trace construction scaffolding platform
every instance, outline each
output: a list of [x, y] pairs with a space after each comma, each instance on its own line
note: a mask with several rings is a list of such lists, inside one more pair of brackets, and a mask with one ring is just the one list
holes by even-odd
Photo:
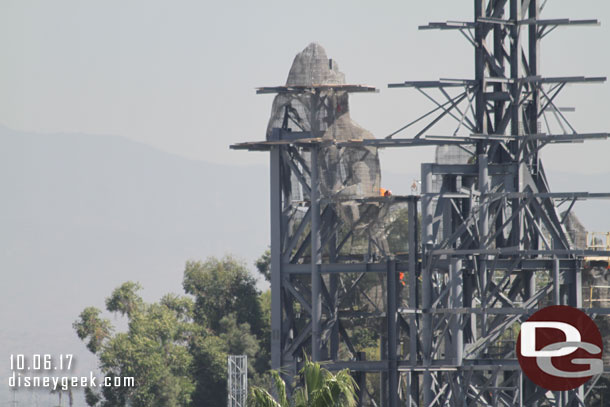
[[[610, 199], [610, 193], [552, 193], [540, 155], [541, 149], [556, 144], [608, 139], [608, 133], [578, 134], [555, 101], [566, 85], [603, 82], [606, 78], [572, 76], [544, 78], [540, 71], [540, 41], [559, 26], [599, 25], [596, 20], [540, 19], [543, 3], [538, 0], [474, 0], [474, 21], [433, 23], [419, 28], [458, 31], [474, 48], [474, 78], [399, 82], [388, 87], [414, 89], [435, 105], [433, 109], [380, 140], [349, 120], [348, 93], [376, 91], [365, 85], [347, 85], [333, 62], [314, 45], [297, 55], [286, 86], [259, 88], [258, 93], [276, 93], [266, 140], [236, 144], [230, 148], [270, 153], [272, 340], [272, 366], [290, 380], [300, 368], [304, 352], [330, 369], [352, 369], [360, 386], [360, 403], [369, 406], [372, 396], [367, 386], [367, 374], [380, 378], [378, 406], [505, 406], [509, 407], [582, 406], [596, 392], [599, 376], [574, 391], [550, 392], [536, 386], [521, 372], [513, 345], [519, 325], [542, 306], [560, 304], [581, 308], [590, 315], [609, 315], [610, 309], [591, 294], [583, 304], [583, 266], [588, 256], [610, 256], [610, 248], [578, 248], [564, 225], [575, 203], [583, 199]], [[437, 145], [437, 162], [421, 164], [420, 193], [406, 196], [381, 195], [378, 148], [406, 148]], [[375, 327], [378, 347], [376, 359], [353, 342], [362, 320]], [[452, 135], [431, 134], [441, 120], [451, 120], [457, 125]], [[303, 73], [301, 61], [313, 61], [314, 72]], [[399, 235], [394, 227], [401, 215], [405, 219]], [[570, 207], [561, 215], [557, 208], [564, 203]]]

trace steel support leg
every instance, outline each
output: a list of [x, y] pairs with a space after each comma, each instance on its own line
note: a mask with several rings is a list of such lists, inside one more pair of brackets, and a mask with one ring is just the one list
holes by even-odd
[[387, 317], [387, 331], [388, 345], [387, 349], [388, 359], [388, 407], [398, 407], [398, 381], [397, 358], [398, 336], [397, 313], [398, 304], [397, 299], [397, 282], [398, 276], [396, 270], [396, 263], [393, 259], [387, 262], [387, 270], [386, 274], [387, 280], [387, 309], [386, 313]]
[[312, 360], [316, 362], [321, 360], [321, 276], [319, 272], [319, 266], [321, 262], [320, 249], [320, 196], [318, 158], [318, 146], [311, 149], [311, 187], [310, 198], [312, 215], [311, 216], [311, 290], [312, 312], [311, 318], [312, 324]]
[[[432, 298], [432, 281], [431, 272], [427, 260], [429, 256], [428, 252], [433, 247], [432, 208], [432, 198], [430, 194], [432, 191], [432, 169], [430, 164], [422, 164], [421, 168], [422, 180], [422, 228], [424, 248], [422, 271], [422, 347], [422, 357], [423, 367], [431, 367], [432, 335], [432, 316], [431, 312]], [[432, 382], [431, 372], [427, 370], [423, 372], [423, 389], [422, 387], [424, 405], [429, 406], [433, 399]]]
[[271, 223], [271, 319], [271, 368], [279, 371], [282, 367], [282, 353], [283, 345], [281, 331], [282, 333], [283, 306], [282, 301], [281, 244], [282, 217], [281, 192], [281, 146], [271, 148], [270, 155], [270, 193], [271, 211], [270, 215]]
[[[486, 195], [489, 191], [489, 171], [487, 154], [479, 154], [478, 159], [479, 171], [478, 180], [480, 196], [479, 211], [479, 246], [483, 251], [485, 248], [485, 241], [489, 234], [489, 211], [488, 198]], [[487, 316], [486, 311], [487, 305], [487, 281], [488, 277], [487, 256], [482, 254], [479, 258], [479, 276], [481, 291], [481, 306], [483, 309], [483, 313], [481, 317], [481, 333], [483, 337], [487, 334]]]

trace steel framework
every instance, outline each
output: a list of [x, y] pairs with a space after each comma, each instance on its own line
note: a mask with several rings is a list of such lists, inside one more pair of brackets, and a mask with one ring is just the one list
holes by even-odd
[[[474, 0], [474, 22], [431, 23], [419, 29], [458, 30], [475, 48], [475, 79], [404, 82], [388, 86], [414, 88], [435, 104], [434, 109], [383, 139], [335, 142], [338, 147], [365, 146], [384, 148], [434, 145], [460, 149], [469, 158], [461, 164], [429, 163], [421, 165], [421, 195], [368, 198], [383, 205], [403, 202], [408, 208], [408, 254], [375, 256], [370, 247], [360, 257], [346, 254], [341, 250], [354, 231], [341, 222], [331, 202], [320, 197], [320, 177], [316, 153], [331, 142], [285, 128], [274, 129], [268, 141], [237, 144], [231, 148], [270, 151], [271, 218], [272, 366], [289, 377], [297, 372], [304, 351], [315, 360], [326, 360], [330, 369], [350, 368], [363, 379], [367, 372], [381, 373], [381, 404], [389, 406], [571, 406], [582, 405], [597, 379], [574, 391], [552, 393], [535, 386], [520, 372], [510, 334], [517, 325], [543, 305], [564, 304], [582, 308], [582, 258], [593, 253], [576, 249], [563, 223], [577, 200], [610, 197], [608, 193], [551, 193], [538, 152], [547, 144], [580, 142], [590, 139], [607, 139], [608, 133], [578, 134], [556, 103], [556, 97], [568, 83], [602, 82], [606, 78], [568, 77], [544, 78], [539, 73], [540, 40], [561, 25], [597, 25], [597, 20], [540, 19], [544, 3], [538, 0]], [[363, 317], [380, 319], [380, 360], [368, 360], [354, 346], [346, 326], [350, 319]], [[366, 276], [375, 274], [383, 288], [384, 304], [365, 316], [341, 305]], [[261, 88], [258, 92], [308, 92], [322, 100], [328, 92], [372, 91], [369, 87], [352, 86], [336, 89], [327, 86], [304, 88]], [[454, 119], [458, 126], [451, 136], [433, 136], [429, 131], [443, 119]], [[308, 192], [299, 203], [292, 197], [294, 178]], [[609, 314], [608, 309], [588, 309], [589, 314]], [[397, 138], [397, 133], [413, 130], [413, 137]], [[397, 277], [402, 271], [407, 277], [403, 288]], [[558, 207], [565, 203], [568, 208], [561, 216]], [[344, 276], [353, 276], [346, 285]]]
[[228, 407], [247, 407], [247, 402], [248, 389], [247, 382], [247, 355], [229, 355], [228, 358]]

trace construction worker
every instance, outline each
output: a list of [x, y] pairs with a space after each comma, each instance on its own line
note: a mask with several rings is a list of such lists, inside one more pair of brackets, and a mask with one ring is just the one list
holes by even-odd
[[383, 188], [380, 188], [380, 196], [387, 197], [392, 196], [392, 194], [391, 190]]

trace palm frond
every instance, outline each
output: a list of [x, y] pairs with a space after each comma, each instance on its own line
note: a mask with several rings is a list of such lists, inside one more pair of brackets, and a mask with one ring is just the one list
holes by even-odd
[[270, 371], [273, 379], [276, 392], [278, 400], [277, 400], [279, 404], [283, 407], [289, 407], [289, 403], [287, 397], [286, 388], [286, 384], [277, 371]]
[[303, 385], [295, 389], [292, 398], [292, 403], [287, 399], [286, 386], [279, 373], [274, 371], [271, 373], [273, 378], [277, 395], [277, 400], [272, 397], [266, 390], [256, 387], [251, 388], [249, 404], [252, 407], [355, 407], [357, 403], [357, 391], [358, 387], [349, 370], [345, 369], [334, 374], [309, 359], [305, 357], [304, 365], [299, 372]]
[[286, 407], [281, 405], [264, 389], [259, 387], [253, 386], [250, 390], [250, 395], [248, 399], [248, 405], [251, 407]]

